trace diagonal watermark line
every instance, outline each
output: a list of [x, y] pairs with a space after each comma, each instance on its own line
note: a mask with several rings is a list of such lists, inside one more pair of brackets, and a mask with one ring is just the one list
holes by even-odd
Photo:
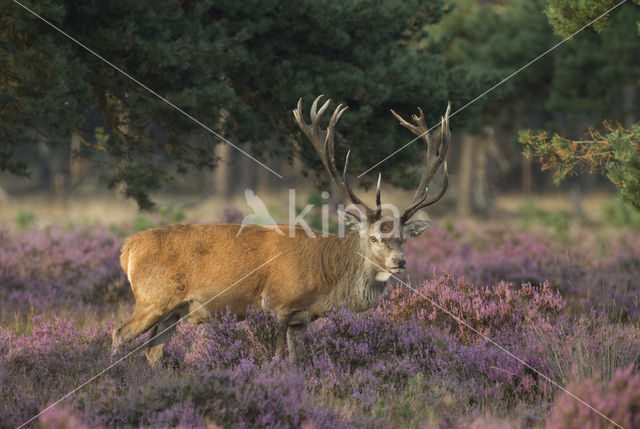
[[263, 267], [270, 263], [278, 257], [284, 252], [280, 252], [274, 256], [217, 294], [187, 314], [171, 325], [155, 335], [133, 350], [81, 384], [48, 406], [37, 414], [16, 428], [19, 429], [30, 423], [35, 419], [67, 398], [108, 371], [116, 365], [144, 347], [145, 346], [168, 330], [174, 327], [180, 322], [224, 293]]
[[431, 304], [453, 318], [459, 323], [463, 325], [502, 351], [546, 380], [553, 385], [566, 393], [617, 427], [624, 429], [623, 427], [583, 400], [538, 370], [515, 355], [505, 348], [477, 330], [464, 321], [433, 301], [423, 294], [403, 281], [393, 274], [389, 272], [383, 267], [379, 265], [363, 254], [359, 252], [356, 252], [366, 260], [375, 266], [388, 273], [396, 280], [406, 287], [427, 300]]
[[[487, 94], [503, 84], [522, 71], [570, 39], [574, 36], [582, 31], [626, 2], [626, 0], [622, 0], [614, 6], [576, 31], [572, 34], [556, 44], [503, 79], [449, 115], [449, 119], [476, 102]], [[423, 136], [441, 125], [442, 121], [441, 121], [403, 146], [396, 150], [374, 165], [356, 177], [358, 179], [389, 159], [419, 139]]]
[[167, 104], [226, 143], [269, 171], [281, 179], [284, 177], [245, 151], [225, 138], [203, 123], [185, 111], [138, 80], [79, 41], [49, 21], [26, 6], [16, 0], [11, 0], [15, 3], [54, 29], [104, 62]]

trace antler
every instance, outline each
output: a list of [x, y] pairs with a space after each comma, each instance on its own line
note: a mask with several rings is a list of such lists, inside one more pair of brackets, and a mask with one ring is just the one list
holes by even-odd
[[[401, 225], [405, 223], [419, 210], [435, 203], [440, 200], [446, 191], [448, 184], [448, 174], [447, 163], [445, 159], [451, 137], [451, 133], [449, 127], [449, 116], [451, 105], [449, 102], [445, 114], [441, 119], [440, 141], [435, 151], [436, 160], [425, 171], [411, 203], [403, 212], [400, 218]], [[416, 126], [406, 121], [392, 109], [391, 113], [399, 120], [400, 124], [425, 141], [427, 145], [427, 164], [429, 164], [432, 152], [431, 138], [424, 120], [424, 115], [421, 109], [418, 107], [419, 115], [411, 115]], [[432, 199], [426, 200], [429, 184], [439, 168], [444, 163], [443, 171], [444, 173], [442, 185], [440, 190]]]
[[355, 194], [349, 186], [348, 175], [348, 169], [350, 150], [347, 153], [342, 177], [341, 178], [335, 163], [334, 138], [334, 132], [335, 126], [341, 116], [348, 107], [342, 107], [342, 104], [338, 105], [331, 117], [329, 124], [325, 130], [322, 130], [319, 123], [323, 114], [327, 109], [331, 100], [329, 99], [317, 110], [318, 103], [323, 96], [321, 95], [316, 98], [312, 104], [310, 112], [311, 124], [307, 124], [302, 118], [302, 98], [299, 99], [297, 106], [293, 111], [294, 116], [300, 128], [311, 142], [319, 155], [325, 167], [333, 180], [346, 198], [354, 204], [360, 206], [365, 210], [368, 220], [377, 220], [381, 214], [380, 191], [381, 180], [380, 175], [378, 180], [376, 198], [376, 210], [371, 209], [359, 198]]

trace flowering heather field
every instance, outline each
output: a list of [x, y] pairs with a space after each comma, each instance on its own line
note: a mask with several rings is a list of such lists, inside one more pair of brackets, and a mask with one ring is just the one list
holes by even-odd
[[[410, 285], [421, 293], [417, 294], [398, 284], [376, 309], [357, 315], [342, 309], [312, 324], [304, 341], [307, 354], [299, 365], [272, 359], [275, 322], [269, 314], [256, 310], [243, 323], [226, 313], [206, 325], [179, 327], [160, 366], [151, 370], [140, 351], [127, 358], [29, 424], [42, 428], [158, 427], [433, 427], [490, 428], [527, 427], [613, 427], [609, 422], [433, 305], [439, 305], [626, 428], [640, 427], [640, 340], [638, 296], [640, 291], [640, 235], [636, 229], [608, 232], [594, 228], [576, 228], [557, 238], [551, 229], [523, 229], [505, 222], [486, 224], [458, 223], [432, 227], [421, 239], [407, 243]], [[104, 229], [49, 229], [18, 232], [6, 226], [0, 228], [0, 426], [15, 428], [143, 342], [143, 338], [120, 351], [120, 356], [109, 357], [110, 332], [132, 306], [134, 300], [117, 263], [121, 236]]]

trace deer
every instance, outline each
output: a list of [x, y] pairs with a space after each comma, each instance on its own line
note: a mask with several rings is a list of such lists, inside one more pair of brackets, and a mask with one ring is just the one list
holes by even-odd
[[[375, 307], [388, 291], [390, 278], [405, 271], [408, 264], [402, 249], [406, 239], [420, 236], [432, 223], [426, 220], [409, 221], [418, 211], [439, 201], [448, 187], [446, 155], [451, 137], [449, 126], [450, 103], [441, 121], [439, 138], [434, 145], [420, 108], [419, 115], [412, 115], [413, 123], [406, 121], [392, 109], [391, 112], [403, 126], [427, 143], [426, 167], [412, 201], [398, 217], [382, 217], [381, 175], [378, 176], [375, 209], [366, 205], [351, 188], [348, 171], [350, 150], [346, 155], [342, 176], [336, 166], [334, 145], [335, 127], [348, 106], [337, 105], [325, 130], [319, 124], [330, 103], [330, 98], [319, 108], [320, 95], [312, 103], [309, 124], [303, 118], [301, 97], [293, 113], [297, 125], [313, 145], [329, 175], [352, 208], [337, 213], [349, 232], [340, 235], [324, 234], [310, 237], [298, 226], [278, 225], [285, 235], [271, 227], [222, 223], [200, 224], [176, 224], [143, 231], [128, 238], [123, 245], [120, 260], [135, 296], [135, 306], [129, 319], [112, 332], [112, 347], [115, 352], [120, 344], [149, 331], [151, 335], [143, 350], [151, 367], [161, 359], [163, 347], [174, 333], [177, 322], [200, 323], [209, 321], [217, 313], [228, 310], [242, 320], [251, 308], [266, 308], [274, 313], [277, 327], [274, 358], [284, 359], [287, 353], [291, 361], [300, 361], [301, 342], [308, 324], [334, 310], [346, 307], [350, 311], [361, 312]], [[443, 177], [440, 190], [428, 199], [428, 185], [443, 165]]]

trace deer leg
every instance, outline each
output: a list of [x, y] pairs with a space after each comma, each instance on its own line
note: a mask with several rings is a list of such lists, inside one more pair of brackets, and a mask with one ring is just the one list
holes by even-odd
[[116, 353], [119, 346], [123, 341], [132, 339], [147, 331], [157, 323], [162, 318], [163, 314], [161, 311], [152, 308], [136, 306], [130, 318], [119, 328], [114, 329], [112, 336], [112, 354]]
[[163, 346], [168, 343], [176, 329], [176, 326], [181, 317], [180, 311], [174, 311], [170, 315], [166, 317], [152, 328], [150, 335], [150, 339], [144, 352], [149, 363], [152, 367], [156, 365], [163, 355]]
[[150, 366], [154, 367], [161, 358], [163, 354], [163, 348], [170, 340], [176, 328], [177, 324], [187, 312], [188, 310], [189, 303], [183, 303], [175, 308], [159, 322], [153, 327], [145, 351], [144, 351]]
[[275, 358], [283, 359], [285, 355], [286, 343], [287, 332], [289, 323], [291, 316], [287, 314], [288, 315], [283, 315], [277, 314], [276, 318], [277, 322], [277, 332], [275, 350]]
[[306, 332], [307, 326], [306, 324], [300, 324], [296, 325], [289, 325], [287, 332], [287, 342], [289, 353], [290, 359], [294, 362], [299, 362], [302, 355], [301, 342], [303, 337]]

